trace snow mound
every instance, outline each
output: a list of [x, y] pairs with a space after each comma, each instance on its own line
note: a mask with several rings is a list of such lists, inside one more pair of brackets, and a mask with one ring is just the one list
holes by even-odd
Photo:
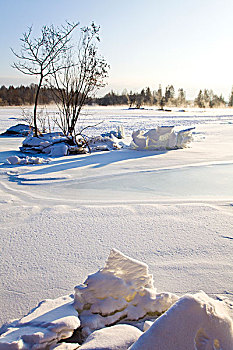
[[78, 313], [73, 306], [73, 298], [69, 296], [61, 297], [54, 300], [46, 300], [42, 302], [30, 313], [19, 321], [15, 321], [8, 326], [6, 331], [0, 337], [0, 350], [5, 350], [12, 349], [16, 350], [27, 349], [49, 349], [56, 345], [60, 340], [71, 336], [74, 330], [80, 326], [80, 322], [78, 317]]
[[23, 137], [27, 136], [32, 132], [33, 128], [28, 125], [24, 124], [18, 124], [8, 128], [3, 134], [2, 132], [1, 136], [14, 136]]
[[173, 126], [159, 126], [155, 129], [152, 129], [146, 132], [139, 130], [133, 132], [132, 137], [131, 148], [139, 150], [159, 150], [174, 149], [185, 148], [192, 140], [192, 130], [195, 128], [190, 128], [185, 130], [175, 131]]
[[142, 333], [139, 329], [131, 325], [121, 324], [122, 325], [117, 325], [101, 329], [94, 332], [88, 337], [83, 345], [78, 349], [83, 350], [91, 350], [95, 349], [110, 350], [126, 350], [134, 343], [135, 343]]
[[36, 164], [44, 164], [49, 163], [49, 160], [47, 159], [42, 158], [38, 157], [28, 157], [28, 156], [23, 158], [16, 156], [9, 156], [6, 161], [8, 164], [15, 165], [19, 165]]
[[82, 333], [84, 337], [88, 336], [93, 331], [113, 324], [121, 320], [135, 321], [145, 317], [147, 314], [156, 317], [169, 308], [179, 298], [175, 295], [170, 293], [163, 293], [157, 294], [153, 284], [153, 279], [152, 275], [148, 273], [148, 265], [130, 258], [118, 251], [114, 249], [110, 253], [109, 257], [104, 268], [93, 274], [88, 276], [87, 280], [82, 284], [75, 287], [75, 308], [79, 311], [82, 328]]
[[223, 302], [216, 301], [209, 297], [203, 292], [193, 295], [187, 294], [181, 298], [165, 313], [157, 319], [154, 323], [138, 340], [129, 350], [172, 350], [176, 349], [183, 350], [228, 350], [233, 349], [233, 322], [227, 314]]

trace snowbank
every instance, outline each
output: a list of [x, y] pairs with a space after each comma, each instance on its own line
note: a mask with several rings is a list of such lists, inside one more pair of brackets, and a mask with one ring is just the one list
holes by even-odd
[[185, 148], [192, 140], [192, 130], [195, 128], [190, 128], [185, 130], [181, 130], [177, 132], [174, 130], [174, 126], [159, 126], [155, 129], [152, 129], [146, 132], [140, 130], [132, 132], [132, 137], [133, 141], [131, 143], [131, 148], [139, 150], [159, 150], [172, 149]]
[[228, 350], [233, 349], [233, 322], [227, 314], [222, 302], [216, 301], [209, 297], [203, 291], [194, 295], [187, 294], [178, 300], [168, 311], [158, 318], [150, 328], [138, 340], [129, 350], [172, 350], [176, 349], [183, 350]]
[[87, 336], [93, 331], [115, 323], [121, 320], [126, 320], [135, 321], [145, 317], [147, 314], [156, 317], [169, 308], [179, 298], [175, 295], [170, 293], [165, 293], [157, 294], [153, 284], [153, 277], [148, 272], [148, 265], [130, 258], [118, 251], [113, 249], [110, 254], [106, 263], [105, 267], [94, 274], [88, 276], [87, 280], [83, 284], [79, 285], [75, 288], [75, 308], [79, 311], [82, 328], [82, 335]]

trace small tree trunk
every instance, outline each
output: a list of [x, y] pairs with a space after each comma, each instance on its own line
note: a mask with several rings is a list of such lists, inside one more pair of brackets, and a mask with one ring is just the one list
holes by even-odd
[[39, 94], [42, 83], [43, 77], [43, 75], [41, 74], [39, 83], [36, 93], [34, 107], [34, 129], [35, 127], [34, 132], [36, 137], [38, 136], [37, 119], [37, 107]]

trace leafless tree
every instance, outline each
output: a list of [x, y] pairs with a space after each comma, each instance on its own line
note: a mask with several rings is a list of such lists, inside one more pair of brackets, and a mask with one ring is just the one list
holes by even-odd
[[93, 23], [88, 27], [81, 28], [80, 37], [78, 43], [73, 45], [64, 59], [63, 65], [64, 69], [63, 71], [53, 70], [52, 81], [50, 78], [50, 86], [53, 87], [53, 91], [58, 107], [60, 111], [59, 118], [56, 119], [56, 122], [64, 134], [75, 139], [77, 135], [75, 129], [77, 123], [79, 119], [81, 110], [88, 98], [94, 96], [99, 88], [106, 86], [105, 79], [108, 75], [109, 66], [106, 62], [104, 58], [98, 55], [98, 51], [97, 42], [100, 41], [99, 34], [100, 28]]
[[78, 26], [78, 23], [70, 24], [68, 23], [60, 28], [52, 26], [43, 26], [41, 30], [41, 35], [37, 38], [32, 38], [32, 27], [29, 27], [28, 31], [24, 33], [21, 39], [21, 49], [20, 53], [16, 53], [13, 49], [11, 49], [14, 54], [19, 60], [13, 64], [13, 67], [24, 74], [34, 76], [38, 76], [39, 80], [35, 96], [34, 107], [34, 112], [33, 116], [35, 136], [38, 136], [37, 117], [37, 109], [39, 93], [44, 79], [51, 75], [56, 73], [63, 68], [60, 63], [62, 55], [68, 50], [70, 49], [71, 32]]

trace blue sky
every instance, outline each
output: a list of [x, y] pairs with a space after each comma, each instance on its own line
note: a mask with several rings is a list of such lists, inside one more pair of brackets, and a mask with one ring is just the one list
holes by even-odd
[[157, 89], [160, 83], [164, 87], [169, 84], [173, 84], [177, 90], [182, 86], [187, 92], [187, 96], [192, 98], [197, 95], [199, 88], [211, 88], [218, 93], [222, 92], [227, 98], [233, 84], [233, 27], [232, 23], [233, 13], [233, 0], [118, 0], [4, 0], [0, 0], [0, 84], [10, 85], [30, 84], [31, 80], [11, 68], [14, 57], [9, 48], [19, 49], [21, 34], [26, 31], [28, 26], [33, 25], [36, 34], [42, 25], [47, 24], [61, 25], [66, 21], [79, 21], [81, 25], [89, 25], [92, 21], [101, 26], [101, 37], [100, 52], [107, 60], [111, 67], [108, 82], [108, 86], [102, 93], [112, 89], [120, 93], [125, 88], [137, 91], [149, 85], [152, 90]]

